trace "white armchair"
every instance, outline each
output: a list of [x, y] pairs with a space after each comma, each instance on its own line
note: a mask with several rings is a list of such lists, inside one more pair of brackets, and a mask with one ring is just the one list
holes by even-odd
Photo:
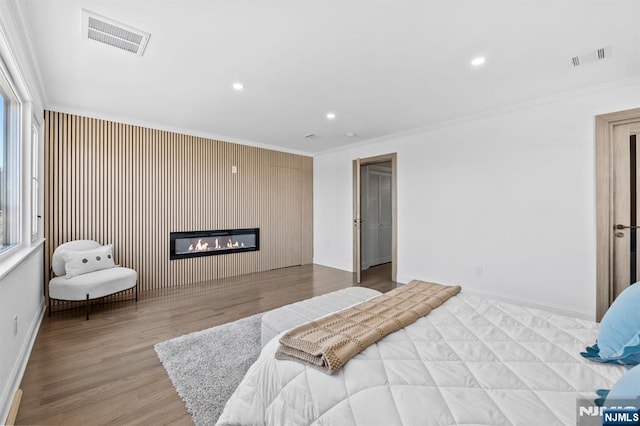
[[94, 240], [77, 240], [65, 243], [56, 248], [53, 255], [51, 268], [54, 276], [49, 282], [49, 317], [52, 312], [52, 300], [77, 301], [86, 301], [86, 319], [89, 320], [90, 306], [90, 301], [135, 288], [135, 300], [138, 301], [137, 272], [130, 268], [115, 266], [111, 246], [103, 246]]

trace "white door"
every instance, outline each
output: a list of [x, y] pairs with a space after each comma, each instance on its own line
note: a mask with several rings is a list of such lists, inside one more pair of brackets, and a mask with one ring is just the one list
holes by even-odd
[[379, 185], [379, 189], [380, 193], [379, 198], [379, 248], [379, 253], [378, 264], [387, 263], [392, 261], [392, 223], [393, 217], [392, 213], [393, 209], [392, 194], [392, 175], [390, 171], [389, 173], [380, 174]]

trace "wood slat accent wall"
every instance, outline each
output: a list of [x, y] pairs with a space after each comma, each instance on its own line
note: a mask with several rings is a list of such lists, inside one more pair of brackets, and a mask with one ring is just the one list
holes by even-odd
[[[45, 155], [46, 195], [45, 206], [46, 266], [48, 271], [53, 250], [64, 242], [77, 239], [94, 239], [104, 244], [113, 243], [117, 263], [138, 270], [141, 291], [303, 264], [312, 263], [312, 158], [308, 157], [68, 114], [45, 111]], [[260, 227], [260, 251], [169, 261], [169, 232], [243, 228]], [[237, 166], [237, 174], [232, 174], [232, 166]]]

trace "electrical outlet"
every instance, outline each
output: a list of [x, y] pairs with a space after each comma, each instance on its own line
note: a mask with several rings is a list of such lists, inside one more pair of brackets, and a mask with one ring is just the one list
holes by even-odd
[[13, 325], [13, 333], [14, 337], [17, 336], [18, 332], [18, 318], [17, 314], [14, 318]]
[[233, 174], [237, 174], [237, 166], [233, 165], [232, 168], [232, 172]]

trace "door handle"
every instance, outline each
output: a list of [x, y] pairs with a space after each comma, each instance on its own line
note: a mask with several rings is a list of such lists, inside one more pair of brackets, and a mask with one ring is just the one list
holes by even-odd
[[640, 226], [632, 226], [628, 225], [616, 224], [614, 227], [614, 229], [622, 230], [623, 229], [640, 229]]

